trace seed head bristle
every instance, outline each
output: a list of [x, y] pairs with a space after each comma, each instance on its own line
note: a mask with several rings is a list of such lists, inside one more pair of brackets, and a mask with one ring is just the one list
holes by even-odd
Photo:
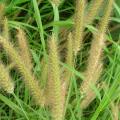
[[32, 63], [31, 57], [29, 49], [28, 44], [25, 33], [22, 29], [19, 28], [18, 31], [17, 35], [19, 48], [20, 48], [20, 51], [19, 51], [22, 59], [24, 62], [27, 68], [31, 71], [33, 66]]
[[104, 14], [103, 18], [102, 18], [98, 28], [98, 30], [94, 35], [94, 39], [93, 39], [90, 51], [90, 54], [88, 60], [88, 66], [86, 71], [85, 72], [85, 79], [82, 84], [81, 86], [81, 90], [86, 96], [88, 95], [91, 88], [90, 87], [90, 83], [96, 84], [97, 79], [95, 78], [100, 75], [99, 74], [97, 75], [96, 70], [97, 68], [98, 70], [98, 65], [100, 65], [101, 60], [101, 56], [103, 52], [103, 49], [105, 45], [105, 39], [106, 31], [109, 21], [110, 16], [112, 9], [112, 7], [114, 0], [109, 0], [109, 2], [106, 8], [105, 14]]
[[[70, 81], [71, 76], [72, 78], [72, 73], [69, 69], [63, 68], [64, 69], [60, 68], [63, 69], [61, 71], [62, 77], [61, 75], [62, 83], [62, 97], [63, 105], [65, 105], [65, 100], [66, 96]], [[70, 32], [68, 36], [67, 40], [66, 44], [67, 42], [67, 51], [65, 59], [66, 64], [70, 67], [73, 67], [73, 46], [72, 43], [73, 43], [72, 39], [73, 41], [72, 37], [72, 33]]]
[[[102, 64], [101, 61], [101, 57], [103, 49], [105, 43], [104, 41], [104, 37], [101, 33], [100, 35], [98, 34], [99, 35], [94, 38], [96, 39], [93, 39], [90, 51], [90, 54], [88, 58], [88, 65], [86, 70], [84, 74], [85, 76], [85, 80], [82, 82], [81, 87], [80, 89], [81, 93], [85, 94], [86, 97], [88, 94], [90, 94], [89, 92], [91, 88], [90, 86], [91, 82], [92, 84], [96, 84], [97, 81], [100, 75], [102, 67], [101, 68]], [[88, 98], [84, 98], [85, 100]]]
[[85, 95], [84, 99], [82, 100], [80, 105], [82, 106], [80, 106], [82, 110], [83, 109], [84, 109], [88, 107], [90, 103], [94, 100], [96, 96], [95, 93], [91, 88], [93, 85], [96, 85], [96, 83], [99, 79], [101, 75], [103, 68], [103, 64], [101, 63], [100, 65], [100, 62], [96, 69], [96, 71], [92, 74], [91, 75], [90, 70], [88, 71], [86, 71], [85, 76], [86, 76], [85, 80], [87, 81], [85, 82], [83, 82], [81, 86], [81, 92], [84, 96]]
[[[72, 33], [70, 32], [67, 39], [67, 50], [66, 59], [66, 63], [69, 67], [73, 67], [73, 44], [71, 43], [73, 43], [72, 39], [73, 41], [72, 37]], [[66, 86], [65, 88], [69, 86], [69, 81], [72, 75], [72, 72], [70, 70], [66, 69], [65, 68], [63, 75], [63, 82], [66, 82], [65, 83], [65, 84], [63, 83], [65, 86], [66, 83]]]
[[73, 42], [73, 49], [75, 56], [76, 56], [78, 52], [81, 48], [83, 39], [84, 24], [84, 19], [85, 5], [85, 1], [83, 0], [77, 0], [76, 3], [75, 14], [74, 21], [75, 25], [74, 23], [74, 28], [73, 35], [74, 33], [73, 38], [74, 41]]
[[101, 19], [100, 24], [99, 22], [99, 27], [98, 28], [99, 32], [105, 34], [110, 20], [110, 17], [113, 7], [114, 0], [108, 0], [107, 2], [107, 6], [106, 6], [104, 15]]
[[0, 62], [0, 87], [4, 89], [7, 93], [13, 93], [14, 91], [14, 85], [9, 74], [9, 72], [5, 67], [3, 64], [3, 63]]
[[5, 39], [8, 40], [10, 39], [9, 30], [8, 21], [6, 17], [5, 17], [3, 21], [3, 33], [2, 34]]
[[21, 74], [24, 78], [25, 85], [28, 87], [36, 103], [37, 104], [41, 106], [41, 105], [43, 106], [45, 101], [45, 97], [43, 95], [43, 90], [40, 89], [39, 84], [37, 80], [35, 78], [27, 68], [22, 59], [11, 43], [7, 40], [6, 40], [2, 37], [0, 35], [0, 43], [3, 47], [6, 52], [9, 56], [12, 62], [14, 62], [17, 68]]
[[87, 14], [86, 13], [85, 20], [85, 24], [88, 25], [86, 24], [91, 24], [93, 21], [96, 15], [101, 7], [102, 4], [104, 0], [93, 0], [91, 3], [90, 7]]
[[48, 86], [49, 94], [50, 98], [49, 99], [51, 102], [52, 112], [52, 116], [54, 120], [62, 120], [63, 116], [63, 107], [62, 94], [62, 90], [60, 76], [60, 72], [59, 59], [60, 61], [57, 48], [57, 44], [54, 35], [52, 35], [52, 37], [49, 43], [49, 67], [47, 68], [49, 68], [48, 72], [49, 70], [48, 75], [49, 75], [48, 82]]

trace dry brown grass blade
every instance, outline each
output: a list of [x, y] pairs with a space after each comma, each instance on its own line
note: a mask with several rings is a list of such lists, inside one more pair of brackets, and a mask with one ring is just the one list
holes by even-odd
[[5, 17], [3, 21], [3, 30], [2, 34], [5, 39], [8, 40], [10, 39], [9, 30], [8, 21], [6, 17]]

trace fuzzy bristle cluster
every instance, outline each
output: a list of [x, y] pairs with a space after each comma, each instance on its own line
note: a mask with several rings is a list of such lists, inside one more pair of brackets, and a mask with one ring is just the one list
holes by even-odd
[[37, 104], [42, 105], [44, 104], [44, 100], [45, 98], [41, 95], [43, 95], [42, 90], [40, 88], [37, 79], [36, 81], [33, 75], [31, 75], [31, 74], [28, 70], [26, 66], [22, 60], [22, 59], [19, 55], [17, 51], [16, 51], [11, 43], [3, 38], [3, 37], [0, 36], [0, 44], [2, 45], [6, 52], [14, 63], [15, 63], [19, 71], [22, 75], [24, 78], [24, 80], [27, 87], [28, 85], [29, 90], [30, 88], [31, 93], [33, 96]]
[[49, 75], [48, 82], [48, 88], [50, 97], [49, 99], [51, 102], [52, 112], [52, 116], [54, 120], [62, 120], [63, 114], [63, 109], [62, 94], [62, 90], [60, 77], [60, 73], [59, 58], [58, 54], [57, 45], [54, 35], [52, 35], [52, 37], [50, 41], [49, 48], [49, 68], [48, 72], [49, 70], [48, 75]]
[[81, 48], [83, 40], [83, 36], [84, 26], [84, 19], [85, 5], [85, 1], [83, 0], [77, 0], [76, 3], [75, 15], [74, 20], [74, 25], [75, 23], [74, 28], [73, 35], [74, 33], [73, 38], [74, 41], [73, 42], [73, 49], [75, 56], [76, 56], [78, 52]]
[[83, 105], [84, 101], [87, 101], [88, 96], [89, 98], [89, 93], [91, 89], [90, 84], [92, 84], [96, 85], [96, 83], [100, 76], [102, 69], [103, 64], [101, 59], [103, 51], [103, 49], [105, 45], [105, 40], [106, 30], [109, 22], [110, 14], [112, 9], [113, 1], [115, 0], [109, 0], [109, 2], [106, 8], [105, 14], [104, 15], [101, 21], [100, 22], [97, 32], [94, 35], [94, 39], [92, 41], [90, 53], [88, 60], [88, 66], [86, 71], [85, 72], [85, 79], [82, 84], [80, 89], [82, 94], [86, 94], [84, 95], [86, 96], [82, 102]]
[[98, 29], [100, 33], [105, 34], [106, 31], [110, 20], [110, 17], [113, 7], [114, 0], [108, 0], [106, 4], [106, 6], [105, 10], [104, 15], [101, 19], [101, 21], [99, 25]]
[[90, 8], [89, 8], [87, 13], [85, 17], [85, 24], [91, 24], [93, 21], [101, 6], [104, 1], [105, 0], [93, 0], [91, 3]]
[[32, 62], [31, 57], [28, 45], [25, 33], [22, 29], [19, 28], [18, 31], [17, 35], [19, 48], [20, 49], [20, 53], [21, 57], [24, 62], [24, 63], [29, 70], [31, 71], [33, 66], [31, 60]]
[[[63, 31], [64, 35], [63, 34], [64, 38], [59, 36], [58, 26], [55, 25], [55, 29], [53, 31], [51, 38], [48, 45], [49, 49], [48, 53], [43, 57], [40, 63], [42, 67], [40, 68], [41, 72], [37, 78], [33, 72], [33, 65], [29, 48], [26, 35], [24, 31], [20, 28], [17, 29], [18, 52], [10, 41], [8, 22], [7, 18], [3, 17], [4, 12], [4, 5], [0, 4], [0, 13], [1, 11], [0, 20], [1, 30], [0, 39], [0, 43], [1, 47], [6, 53], [9, 57], [10, 64], [5, 66], [4, 63], [0, 62], [0, 87], [8, 93], [14, 93], [14, 85], [9, 74], [10, 71], [13, 67], [18, 70], [18, 71], [23, 78], [25, 83], [26, 87], [28, 87], [30, 92], [34, 99], [37, 105], [42, 106], [46, 105], [50, 107], [52, 115], [53, 120], [64, 120], [65, 109], [64, 111], [65, 102], [67, 101], [66, 96], [68, 92], [69, 87], [71, 78], [73, 78], [74, 72], [71, 72], [71, 68], [75, 69], [76, 64], [74, 60], [77, 59], [78, 53], [81, 49], [84, 37], [84, 32], [86, 25], [91, 24], [95, 18], [96, 14], [98, 13], [100, 8], [104, 2], [104, 0], [93, 0], [87, 13], [85, 12], [87, 3], [86, 0], [76, 0], [76, 5], [74, 18], [74, 22], [73, 31]], [[103, 51], [105, 44], [106, 30], [107, 30], [114, 0], [107, 0], [107, 2], [104, 14], [101, 19], [99, 23], [96, 31], [93, 35], [93, 39], [91, 43], [86, 70], [84, 72], [84, 78], [85, 78], [81, 84], [80, 89], [81, 97], [83, 94], [83, 98], [80, 103], [80, 107], [82, 110], [88, 107], [90, 103], [94, 100], [96, 96], [95, 91], [91, 88], [93, 86], [99, 89], [98, 85], [98, 81], [104, 68], [102, 59]], [[55, 16], [54, 21], [59, 21], [59, 15], [58, 7], [62, 0], [51, 0], [52, 6], [53, 4], [54, 12]], [[58, 42], [59, 39], [64, 39], [64, 41]], [[78, 72], [74, 69], [75, 73]], [[67, 67], [64, 67], [65, 63]], [[39, 81], [42, 82], [40, 85]], [[63, 54], [64, 51], [64, 56]], [[54, 28], [54, 24], [53, 27]]]
[[96, 83], [99, 78], [100, 78], [103, 68], [102, 62], [100, 65], [100, 62], [96, 69], [97, 70], [93, 72], [95, 73], [91, 73], [89, 69], [89, 71], [86, 71], [85, 76], [86, 78], [85, 79], [86, 81], [82, 83], [81, 87], [80, 91], [81, 89], [81, 92], [84, 96], [83, 100], [82, 100], [80, 105], [81, 109], [84, 109], [88, 107], [91, 102], [95, 99], [96, 95], [94, 91], [92, 90], [92, 86], [96, 86]]
[[3, 29], [2, 36], [7, 40], [11, 39], [10, 38], [9, 32], [8, 21], [6, 17], [5, 17], [3, 21]]
[[0, 87], [6, 91], [8, 93], [13, 93], [14, 91], [14, 85], [9, 74], [9, 73], [6, 68], [3, 64], [4, 63], [0, 63]]

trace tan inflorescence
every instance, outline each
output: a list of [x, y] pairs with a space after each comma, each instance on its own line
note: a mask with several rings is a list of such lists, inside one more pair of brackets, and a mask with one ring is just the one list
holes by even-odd
[[19, 45], [20, 53], [21, 57], [24, 62], [24, 63], [29, 70], [32, 71], [32, 67], [33, 67], [30, 53], [27, 41], [25, 33], [22, 29], [19, 28], [17, 33], [18, 45]]
[[[3, 15], [0, 16], [0, 21], [3, 21], [3, 31], [0, 37], [0, 44], [6, 52], [10, 59], [11, 64], [8, 66], [6, 66], [2, 63], [0, 63], [0, 87], [9, 93], [14, 93], [14, 85], [9, 74], [10, 69], [15, 66], [15, 69], [17, 69], [23, 78], [26, 86], [29, 88], [30, 92], [34, 99], [36, 103], [40, 106], [49, 105], [51, 109], [52, 117], [55, 120], [63, 120], [64, 116], [64, 107], [67, 93], [72, 75], [74, 74], [69, 68], [73, 69], [76, 63], [74, 61], [78, 54], [81, 49], [84, 37], [84, 32], [86, 25], [91, 24], [93, 21], [100, 8], [104, 2], [103, 0], [93, 0], [87, 13], [85, 13], [86, 7], [86, 0], [76, 0], [76, 5], [74, 19], [74, 24], [73, 31], [65, 35], [65, 45], [60, 47], [53, 32], [48, 44], [49, 50], [48, 55], [46, 55], [46, 61], [43, 56], [43, 58], [40, 63], [41, 63], [42, 68], [40, 76], [40, 81], [44, 82], [44, 86], [41, 87], [39, 84], [39, 79], [38, 81], [32, 71], [33, 65], [28, 44], [26, 35], [24, 31], [20, 28], [18, 28], [17, 33], [17, 39], [19, 50], [18, 48], [18, 52], [10, 41], [8, 22], [7, 18], [3, 19]], [[87, 108], [91, 102], [95, 99], [96, 96], [92, 86], [97, 86], [98, 79], [99, 79], [103, 70], [103, 65], [102, 56], [105, 45], [106, 30], [107, 30], [110, 17], [114, 0], [107, 0], [107, 2], [104, 14], [100, 21], [98, 25], [97, 30], [93, 35], [93, 39], [91, 43], [91, 46], [89, 54], [87, 67], [84, 73], [85, 78], [81, 84], [80, 89], [80, 93], [84, 96], [80, 104], [80, 108], [83, 109]], [[61, 65], [61, 54], [59, 54], [63, 49], [64, 47], [65, 51], [65, 57], [62, 59], [65, 64], [67, 64], [68, 68]], [[52, 3], [58, 7], [62, 0], [51, 0]], [[0, 5], [0, 12], [4, 10], [4, 5]]]
[[63, 109], [62, 94], [62, 89], [60, 77], [60, 73], [59, 58], [58, 52], [57, 47], [58, 49], [57, 45], [54, 35], [52, 35], [49, 46], [49, 67], [48, 72], [49, 76], [48, 81], [48, 88], [49, 96], [48, 94], [50, 102], [52, 111], [52, 116], [54, 120], [62, 120], [63, 116]]
[[4, 65], [2, 64], [4, 63], [0, 63], [0, 87], [4, 89], [7, 93], [13, 93], [14, 91], [14, 86], [13, 81], [12, 81], [8, 71]]
[[83, 100], [81, 104], [83, 105], [81, 106], [86, 106], [82, 104], [86, 102], [83, 101], [87, 101], [86, 100], [88, 97], [89, 92], [91, 88], [90, 85], [93, 84], [91, 85], [96, 85], [96, 83], [99, 78], [101, 73], [102, 67], [99, 66], [103, 66], [102, 63], [103, 65], [101, 58], [102, 58], [103, 50], [103, 49], [105, 45], [105, 40], [106, 30], [108, 26], [109, 21], [112, 9], [112, 7], [114, 0], [109, 0], [107, 5], [106, 10], [103, 17], [102, 18], [99, 24], [97, 32], [94, 35], [94, 39], [92, 41], [90, 53], [88, 60], [88, 64], [87, 69], [85, 72], [85, 80], [82, 82], [81, 89], [80, 89], [82, 94], [85, 94], [86, 97]]
[[17, 51], [16, 51], [11, 43], [3, 38], [3, 37], [0, 36], [0, 44], [2, 45], [6, 52], [14, 63], [15, 63], [19, 71], [22, 75], [24, 78], [24, 80], [27, 87], [28, 85], [29, 90], [30, 88], [31, 93], [33, 96], [37, 104], [42, 105], [44, 104], [44, 99], [42, 91], [40, 88], [37, 80], [35, 80], [34, 76], [29, 72], [26, 66], [22, 60], [22, 59], [19, 55]]
[[103, 0], [93, 0], [91, 3], [90, 8], [89, 8], [87, 13], [85, 17], [85, 22], [86, 26], [87, 24], [91, 24], [93, 21], [96, 15], [101, 7], [103, 2], [105, 1]]
[[84, 19], [85, 5], [86, 2], [83, 0], [76, 0], [76, 6], [74, 20], [74, 25], [73, 38], [74, 42], [73, 43], [73, 49], [75, 56], [76, 56], [78, 52], [81, 48], [83, 40], [83, 36], [84, 26]]

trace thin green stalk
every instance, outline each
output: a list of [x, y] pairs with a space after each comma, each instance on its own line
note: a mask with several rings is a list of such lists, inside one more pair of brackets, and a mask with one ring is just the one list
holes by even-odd
[[[54, 22], [58, 22], [59, 20], [59, 13], [58, 6], [56, 4], [52, 3], [54, 15]], [[57, 40], [58, 40], [59, 28], [57, 25], [53, 25], [53, 31], [55, 35], [56, 39]]]
[[44, 33], [44, 31], [42, 23], [41, 17], [37, 3], [37, 1], [35, 0], [31, 0], [33, 1], [33, 5], [35, 13], [35, 19], [37, 23], [39, 31], [42, 44], [44, 55], [46, 62], [47, 60], [47, 56], [45, 44]]

